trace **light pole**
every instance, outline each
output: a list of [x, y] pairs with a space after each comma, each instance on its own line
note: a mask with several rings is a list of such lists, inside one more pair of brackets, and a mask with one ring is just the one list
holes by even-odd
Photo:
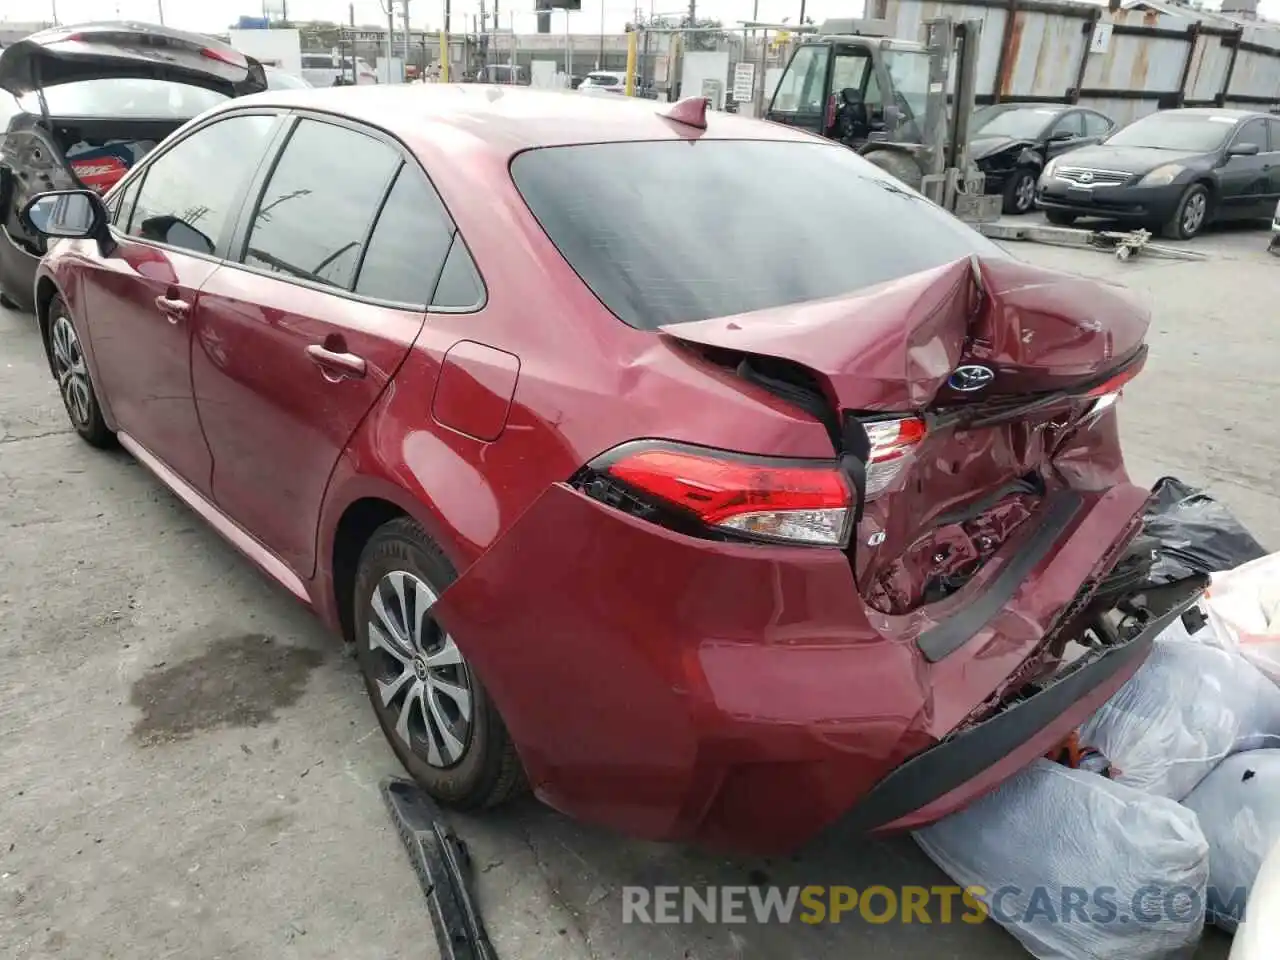
[[157, 0], [157, 4], [159, 21], [160, 25], [164, 26], [164, 13], [163, 0]]

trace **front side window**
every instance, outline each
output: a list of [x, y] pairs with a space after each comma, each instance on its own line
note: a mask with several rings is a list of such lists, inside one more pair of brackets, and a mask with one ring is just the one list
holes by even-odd
[[922, 120], [926, 115], [930, 81], [930, 71], [929, 54], [922, 51], [895, 49], [883, 51], [882, 60], [891, 78], [899, 106], [906, 106], [914, 118]]
[[1111, 129], [1112, 124], [1105, 116], [1087, 111], [1083, 113], [1083, 119], [1087, 136], [1096, 137], [1105, 136], [1107, 132]]
[[268, 181], [250, 226], [242, 262], [256, 268], [348, 290], [352, 288], [364, 241], [389, 184], [400, 163], [398, 152], [375, 138], [339, 125], [304, 119], [298, 123]]
[[1260, 119], [1256, 119], [1243, 124], [1232, 145], [1256, 144], [1260, 153], [1268, 151], [1267, 133], [1264, 121]]
[[234, 216], [240, 191], [259, 165], [276, 120], [273, 115], [234, 115], [199, 129], [156, 158], [147, 168], [126, 230], [133, 236], [203, 254], [213, 254], [223, 231]]
[[1084, 135], [1083, 117], [1078, 111], [1071, 111], [1061, 117], [1054, 125], [1051, 132], [1051, 136], [1060, 137], [1078, 138]]
[[[510, 164], [514, 184], [554, 245], [602, 303], [624, 322], [640, 328], [740, 314], [841, 295], [974, 255], [1007, 258], [999, 246], [840, 144], [796, 141], [671, 140], [549, 147], [522, 152]], [[803, 183], [807, 195], [821, 198], [820, 206], [776, 203], [778, 183]]]
[[826, 105], [826, 74], [831, 48], [829, 44], [809, 44], [798, 47], [780, 81], [771, 108], [773, 112], [794, 114], [807, 113], [823, 113]]

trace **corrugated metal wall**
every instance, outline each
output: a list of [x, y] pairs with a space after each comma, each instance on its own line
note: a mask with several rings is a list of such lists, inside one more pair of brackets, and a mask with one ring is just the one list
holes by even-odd
[[979, 103], [1015, 100], [1074, 102], [1097, 107], [1122, 123], [1161, 108], [1192, 105], [1280, 109], [1280, 28], [1266, 25], [1241, 25], [1225, 17], [1157, 4], [1158, 9], [1123, 9], [1114, 11], [1092, 4], [1030, 0], [882, 0], [876, 12], [889, 22], [895, 37], [921, 38], [924, 21], [939, 17], [984, 21], [977, 86]]

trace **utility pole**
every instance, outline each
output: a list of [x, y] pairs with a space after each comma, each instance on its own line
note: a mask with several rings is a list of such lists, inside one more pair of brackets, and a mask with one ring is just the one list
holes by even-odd
[[[451, 33], [451, 0], [445, 0], [444, 7], [444, 30], [446, 34]], [[464, 22], [464, 30], [465, 28], [465, 20]]]
[[800, 0], [800, 7], [799, 24], [803, 27], [806, 21], [805, 18], [806, 0]]
[[392, 60], [394, 56], [394, 40], [395, 28], [394, 24], [395, 14], [395, 0], [388, 0], [387, 6], [388, 26], [388, 31], [386, 47], [386, 53], [387, 59], [385, 73], [388, 85], [392, 83]]
[[402, 79], [407, 79], [407, 68], [410, 57], [410, 47], [411, 43], [410, 30], [409, 7], [409, 0], [401, 0], [404, 25], [404, 45], [402, 65]]
[[57, 3], [56, 0], [51, 0], [51, 7], [52, 21], [54, 26], [58, 25]]
[[158, 13], [159, 21], [160, 25], [164, 26], [164, 15], [163, 0], [157, 0]]
[[689, 0], [688, 26], [693, 28], [696, 24], [696, 0]]

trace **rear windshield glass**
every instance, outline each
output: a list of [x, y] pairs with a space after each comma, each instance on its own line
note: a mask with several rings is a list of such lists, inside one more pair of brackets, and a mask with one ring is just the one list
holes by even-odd
[[748, 312], [841, 295], [973, 255], [1008, 257], [992, 242], [841, 145], [782, 141], [681, 140], [545, 147], [520, 153], [510, 165], [515, 185], [549, 237], [603, 304], [624, 322], [641, 329]]
[[[55, 117], [96, 117], [131, 119], [189, 119], [227, 100], [226, 95], [200, 87], [169, 81], [141, 78], [105, 78], [66, 83], [45, 88], [45, 96], [50, 114]], [[23, 111], [36, 114], [40, 111], [37, 95], [31, 92], [21, 99]]]

